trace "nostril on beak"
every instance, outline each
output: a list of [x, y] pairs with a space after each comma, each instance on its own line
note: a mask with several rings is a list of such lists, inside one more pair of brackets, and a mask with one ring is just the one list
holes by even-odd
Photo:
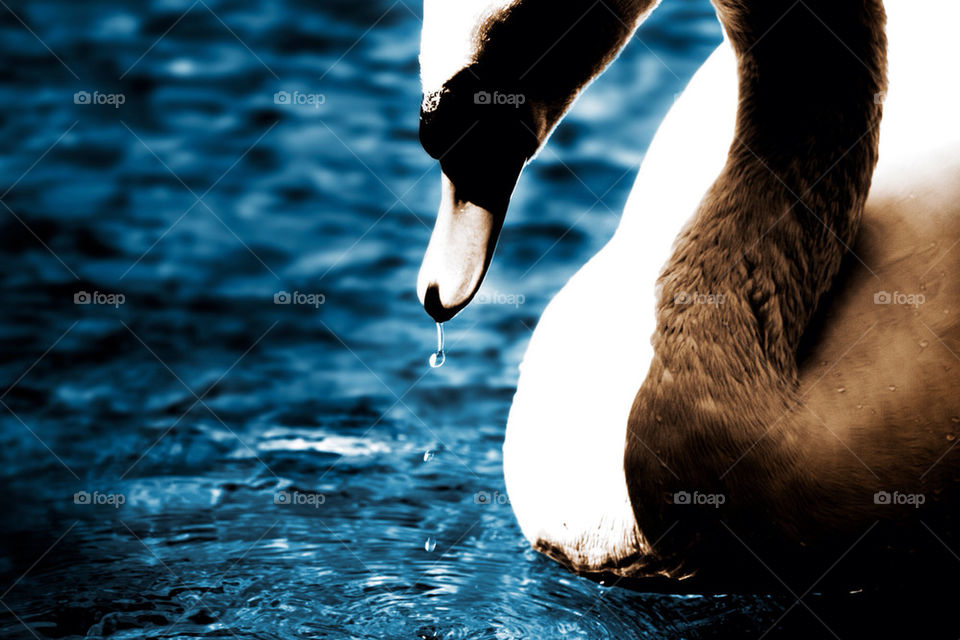
[[426, 311], [436, 322], [441, 323], [445, 322], [453, 317], [459, 309], [455, 308], [447, 308], [441, 302], [438, 285], [434, 283], [428, 286], [424, 296], [423, 305]]

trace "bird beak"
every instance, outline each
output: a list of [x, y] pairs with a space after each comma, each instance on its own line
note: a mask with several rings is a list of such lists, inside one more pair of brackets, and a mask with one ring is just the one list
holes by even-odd
[[417, 280], [418, 297], [428, 314], [437, 322], [444, 322], [454, 316], [471, 301], [479, 288], [491, 261], [504, 220], [512, 186], [507, 193], [484, 201], [484, 207], [477, 203], [478, 198], [470, 198], [444, 173], [442, 177], [442, 195], [438, 214]]

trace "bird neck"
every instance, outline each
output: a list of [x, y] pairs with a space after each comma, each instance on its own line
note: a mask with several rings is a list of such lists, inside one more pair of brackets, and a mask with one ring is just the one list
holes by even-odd
[[716, 509], [691, 510], [668, 499], [683, 490], [730, 496], [725, 516], [745, 504], [784, 523], [782, 491], [805, 496], [810, 482], [807, 453], [826, 435], [794, 414], [798, 347], [804, 330], [855, 238], [877, 158], [878, 129], [885, 70], [884, 14], [880, 0], [806, 0], [794, 4], [787, 0], [713, 0], [738, 59], [739, 101], [735, 134], [727, 162], [679, 239], [659, 281], [654, 354], [647, 377], [636, 395], [628, 421], [624, 463], [628, 491], [638, 523], [645, 522], [644, 535], [659, 540], [657, 552], [664, 562], [681, 561], [694, 570], [702, 559], [687, 554], [698, 542], [728, 538]]
[[724, 169], [707, 193], [690, 225], [684, 230], [661, 277], [654, 348], [665, 369], [689, 370], [710, 378], [733, 375], [739, 378], [795, 380], [797, 346], [821, 298], [829, 287], [856, 236], [876, 161], [885, 71], [884, 10], [879, 0], [789, 2], [776, 1], [715, 0], [719, 15], [738, 58], [739, 102], [735, 135]]

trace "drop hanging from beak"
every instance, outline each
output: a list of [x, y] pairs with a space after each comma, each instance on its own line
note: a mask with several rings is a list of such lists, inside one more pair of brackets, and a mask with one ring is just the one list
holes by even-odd
[[436, 323], [437, 333], [437, 347], [436, 352], [431, 354], [429, 358], [429, 364], [431, 368], [438, 368], [442, 366], [445, 361], [443, 323]]

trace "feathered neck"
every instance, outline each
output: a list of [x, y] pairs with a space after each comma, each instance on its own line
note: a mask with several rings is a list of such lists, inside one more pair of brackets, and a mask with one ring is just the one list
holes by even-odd
[[792, 417], [797, 379], [797, 349], [805, 329], [856, 236], [876, 161], [885, 67], [884, 13], [880, 0], [806, 0], [794, 4], [789, 0], [714, 0], [738, 58], [739, 100], [735, 137], [726, 164], [680, 238], [658, 282], [657, 327], [653, 339], [654, 354], [647, 377], [636, 396], [628, 422], [624, 467], [634, 515], [649, 539], [664, 538], [656, 552], [666, 569], [696, 568], [705, 554], [726, 555], [729, 535], [721, 526], [719, 509], [688, 509], [669, 500], [680, 491], [729, 496], [722, 515], [731, 518], [740, 508], [767, 514], [770, 522], [789, 527], [782, 496], [788, 494], [801, 504], [817, 479], [804, 467], [814, 439], [825, 436]]
[[735, 372], [760, 379], [770, 375], [792, 382], [795, 378], [797, 345], [820, 299], [828, 289], [856, 235], [876, 162], [885, 69], [884, 12], [879, 0], [791, 2], [778, 1], [715, 0], [721, 20], [737, 54], [740, 95], [736, 131], [725, 168], [709, 190], [693, 220], [680, 238], [659, 282], [660, 292], [655, 350], [667, 369], [699, 366], [708, 377]]

